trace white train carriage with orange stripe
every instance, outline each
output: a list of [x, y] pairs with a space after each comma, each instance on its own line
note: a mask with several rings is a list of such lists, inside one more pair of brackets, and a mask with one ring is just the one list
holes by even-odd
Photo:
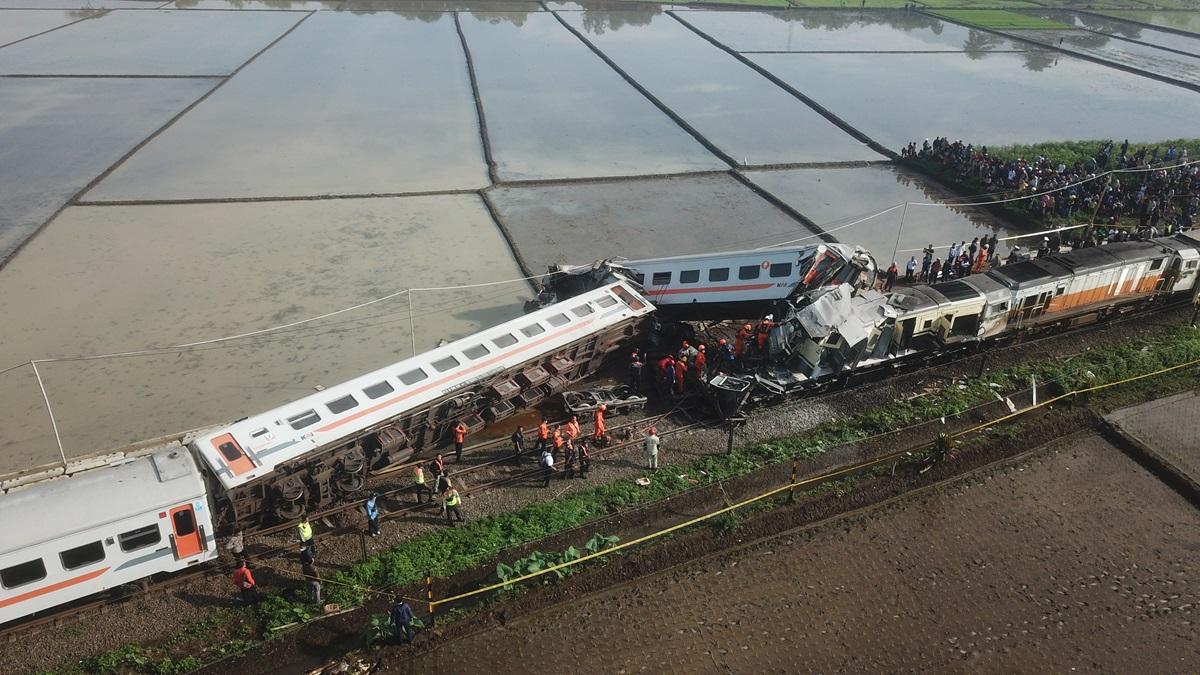
[[750, 250], [631, 260], [620, 258], [604, 261], [593, 266], [553, 266], [545, 285], [554, 289], [558, 298], [568, 297], [579, 288], [586, 288], [588, 280], [607, 281], [614, 276], [631, 280], [641, 286], [646, 297], [656, 304], [660, 318], [690, 320], [742, 319], [763, 315], [776, 303], [820, 287], [847, 283], [854, 287], [865, 286], [875, 279], [876, 265], [872, 257], [862, 249], [841, 244], [793, 245]]
[[178, 571], [217, 556], [213, 525], [202, 474], [185, 448], [181, 447], [117, 465], [15, 489], [0, 498], [0, 624], [157, 574]]
[[396, 453], [424, 448], [447, 440], [451, 430], [460, 420], [473, 430], [529, 407], [597, 369], [604, 357], [637, 332], [639, 321], [656, 309], [627, 282], [618, 281], [454, 342], [200, 436], [189, 444], [222, 486], [220, 522], [241, 524], [272, 516], [286, 520], [360, 489], [368, 466], [392, 459]]

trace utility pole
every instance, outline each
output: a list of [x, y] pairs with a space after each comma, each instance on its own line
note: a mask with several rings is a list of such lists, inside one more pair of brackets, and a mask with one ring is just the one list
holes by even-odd
[[1106, 179], [1105, 186], [1096, 202], [1095, 206], [1092, 213], [1086, 230], [1084, 236], [1085, 241], [1090, 240], [1099, 208], [1107, 191], [1112, 179], [1112, 174], [1110, 173]]

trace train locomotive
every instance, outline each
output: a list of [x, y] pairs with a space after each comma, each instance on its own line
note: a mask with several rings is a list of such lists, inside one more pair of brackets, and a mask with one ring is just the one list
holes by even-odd
[[1008, 265], [955, 280], [900, 288], [890, 295], [874, 290], [875, 262], [862, 250], [833, 244], [631, 261], [606, 261], [589, 266], [560, 268], [526, 315], [270, 410], [181, 440], [172, 446], [78, 473], [4, 490], [0, 501], [0, 624], [122, 585], [197, 565], [217, 556], [217, 536], [295, 517], [358, 494], [371, 467], [380, 467], [448, 442], [458, 422], [474, 431], [534, 405], [598, 370], [608, 355], [653, 332], [659, 319], [747, 318], [769, 310], [776, 318], [764, 353], [746, 369], [712, 378], [712, 383], [763, 400], [794, 395], [873, 368], [885, 368], [947, 350], [976, 348], [1036, 331], [1091, 322], [1150, 302], [1197, 293], [1200, 241], [1183, 234], [1140, 242], [1117, 243]]

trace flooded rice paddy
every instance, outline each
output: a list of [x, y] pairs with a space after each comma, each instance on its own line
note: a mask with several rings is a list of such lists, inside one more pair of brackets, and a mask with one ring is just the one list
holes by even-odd
[[1195, 136], [1200, 108], [1200, 96], [1174, 86], [1072, 57], [1050, 50], [1017, 53], [941, 54], [753, 54], [752, 59], [826, 107], [837, 111], [852, 125], [884, 145], [897, 149], [909, 141], [942, 135], [983, 144], [1026, 143], [1064, 139], [1116, 138], [1144, 141]]
[[[5, 365], [43, 356], [69, 356], [190, 343], [294, 322], [412, 287], [432, 287], [515, 279], [522, 276], [478, 195], [190, 205], [72, 207], [0, 272], [0, 314], [8, 319], [0, 325]], [[282, 403], [413, 354], [407, 298], [402, 297], [263, 337], [215, 344], [168, 355], [40, 365], [69, 452], [81, 453], [235, 418]], [[416, 292], [413, 313], [418, 351], [518, 315], [531, 289], [523, 282], [463, 291]], [[57, 454], [52, 445], [29, 446], [20, 439], [36, 438], [46, 424], [44, 416], [17, 418], [6, 415], [0, 458]], [[0, 409], [38, 396], [26, 380], [0, 375]]]
[[[0, 50], [0, 74], [93, 75], [227, 75], [294, 25], [303, 15], [274, 12], [206, 12], [115, 10]], [[105, 46], [97, 53], [96, 44]]]
[[1083, 30], [1058, 31], [1054, 30], [1021, 30], [1008, 33], [1048, 46], [1059, 46], [1070, 51], [1094, 57], [1117, 64], [1145, 70], [1191, 84], [1200, 84], [1200, 57], [1181, 54], [1128, 40], [1110, 37], [1099, 33]]
[[645, 17], [636, 13], [587, 11], [565, 12], [561, 15], [632, 76], [725, 153], [741, 164], [774, 164], [882, 159], [878, 154], [844, 132], [796, 98], [707, 41], [667, 14]]
[[728, 168], [723, 163], [631, 86], [559, 23], [550, 12], [490, 17], [461, 15], [462, 27], [472, 52], [491, 142], [502, 180], [568, 178], [654, 174]]
[[1111, 10], [1105, 9], [1097, 12], [1118, 19], [1124, 19], [1200, 35], [1200, 11], [1163, 11], [1141, 10]]
[[[218, 84], [216, 79], [176, 79], [0, 78], [0, 263], [7, 258], [18, 245], [63, 206], [67, 200], [163, 124]], [[10, 290], [0, 285], [0, 295], [8, 295]], [[7, 351], [0, 340], [0, 353]]]
[[826, 10], [814, 10], [805, 12], [783, 11], [741, 12], [680, 12], [681, 17], [729, 47], [741, 52], [764, 51], [799, 52], [893, 52], [930, 51], [941, 52], [1023, 50], [1023, 46], [985, 32], [971, 29], [918, 13], [888, 12], [866, 13]]
[[680, 255], [715, 250], [753, 248], [813, 235], [812, 231], [794, 220], [736, 180], [726, 175], [623, 181], [557, 186], [500, 188], [488, 194], [532, 269], [543, 270], [547, 264], [563, 262], [584, 263], [615, 256], [640, 257]]
[[1160, 29], [1090, 13], [1076, 12], [1026, 12], [1107, 35], [1135, 40], [1156, 46], [1200, 56], [1200, 35], [1189, 35]]
[[362, 14], [318, 11], [188, 114], [157, 137], [86, 196], [87, 200], [166, 200], [394, 193], [482, 187], [487, 180], [468, 76], [452, 16], [433, 14], [411, 19], [394, 14]]
[[[133, 0], [50, 0], [29, 11], [31, 0], [0, 0], [0, 136], [0, 369], [34, 359], [177, 345], [292, 323], [413, 287], [459, 286], [518, 278], [557, 262], [680, 254], [818, 240], [806, 222], [823, 226], [841, 241], [866, 246], [886, 265], [897, 238], [899, 210], [848, 228], [846, 223], [901, 202], [939, 202], [955, 197], [888, 164], [865, 164], [882, 158], [825, 114], [892, 148], [939, 134], [987, 144], [1113, 137], [1135, 141], [1194, 136], [1199, 103], [1193, 91], [1012, 39], [901, 11], [720, 12], [637, 3], [590, 9], [574, 3], [348, 0], [180, 0], [171, 4]], [[520, 282], [478, 288], [419, 292], [265, 335], [128, 358], [40, 364], [69, 454], [77, 455], [254, 413], [409, 355], [418, 350], [517, 315], [532, 289]], [[0, 473], [55, 461], [58, 453], [30, 367], [0, 373]], [[1106, 59], [1119, 36], [1158, 45], [1128, 51], [1124, 64], [1179, 78], [1192, 38], [1113, 19], [1063, 38], [1105, 40]], [[1015, 230], [980, 213], [938, 206], [907, 209], [900, 249]], [[828, 110], [821, 114], [727, 50], [738, 52]], [[734, 174], [721, 156], [756, 169]], [[490, 204], [513, 239], [508, 242], [487, 209]]]
[[[881, 267], [888, 266], [893, 249], [900, 248], [898, 256], [901, 267], [911, 254], [920, 257], [919, 249], [932, 243], [943, 255], [952, 243], [993, 234], [1001, 238], [1010, 234], [1002, 223], [978, 210], [945, 206], [917, 206], [918, 203], [940, 202], [953, 197], [916, 173], [890, 166], [817, 170], [751, 171], [746, 174], [754, 183], [809, 217], [840, 241], [861, 246], [874, 253]], [[897, 209], [856, 224], [850, 224], [903, 202], [913, 202], [907, 209]], [[1000, 248], [1002, 254], [1008, 247], [1002, 244]]]

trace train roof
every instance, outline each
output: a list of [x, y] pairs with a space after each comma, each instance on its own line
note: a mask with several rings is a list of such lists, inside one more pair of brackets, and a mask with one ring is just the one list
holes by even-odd
[[999, 267], [987, 272], [988, 276], [1012, 289], [1019, 289], [1038, 285], [1063, 276], [1071, 272], [1066, 267], [1051, 260], [1043, 258], [1024, 261]]
[[627, 267], [635, 267], [640, 264], [651, 264], [733, 258], [760, 258], [766, 255], [778, 254], [793, 255], [799, 252], [823, 246], [827, 249], [835, 250], [842, 254], [847, 256], [853, 252], [853, 248], [848, 245], [823, 243], [743, 250], [701, 253], [651, 258], [635, 259], [631, 260], [622, 258], [614, 259], [615, 264]]
[[934, 284], [930, 287], [952, 302], [981, 298], [984, 297], [980, 290], [971, 286], [960, 279], [948, 281]]
[[179, 447], [117, 465], [109, 466], [12, 490], [0, 497], [0, 555], [138, 515], [162, 509], [206, 494], [203, 480], [187, 449]]
[[[455, 341], [207, 433], [193, 440], [191, 444], [227, 490], [269, 473], [277, 465], [303, 455], [316, 448], [340, 440], [459, 389], [556, 350], [580, 338], [631, 318], [649, 314], [656, 308], [625, 281], [611, 283]], [[245, 456], [233, 452], [228, 459], [221, 452], [227, 434], [233, 436]]]

